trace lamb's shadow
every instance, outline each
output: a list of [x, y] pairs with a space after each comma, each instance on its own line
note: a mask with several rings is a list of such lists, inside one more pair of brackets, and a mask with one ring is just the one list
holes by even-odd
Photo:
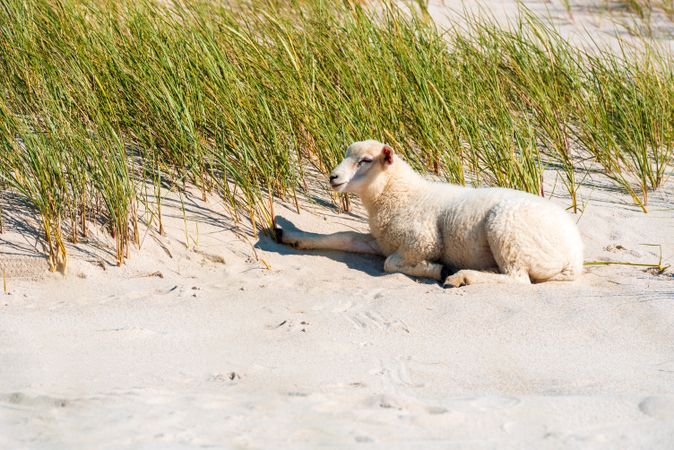
[[[383, 270], [384, 262], [384, 258], [376, 255], [367, 255], [345, 252], [334, 250], [300, 250], [277, 242], [264, 232], [258, 234], [259, 239], [255, 247], [265, 251], [278, 253], [284, 255], [294, 255], [307, 254], [320, 255], [345, 264], [348, 268], [361, 271], [371, 276], [377, 277], [387, 275]], [[277, 215], [276, 220], [277, 225], [284, 230], [293, 231], [305, 231], [299, 229], [289, 221]]]

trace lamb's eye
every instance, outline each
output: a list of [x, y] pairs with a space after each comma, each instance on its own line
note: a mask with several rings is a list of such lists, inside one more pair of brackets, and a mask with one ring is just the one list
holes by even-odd
[[359, 167], [364, 164], [371, 163], [372, 161], [373, 160], [366, 158], [362, 158], [358, 163], [358, 165]]

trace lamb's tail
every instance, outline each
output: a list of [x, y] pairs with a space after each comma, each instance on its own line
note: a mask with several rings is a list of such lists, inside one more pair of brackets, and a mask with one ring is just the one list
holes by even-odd
[[583, 272], [584, 268], [582, 246], [580, 246], [570, 255], [569, 261], [562, 269], [560, 272], [550, 278], [549, 281], [568, 281], [577, 279]]
[[581, 272], [580, 272], [575, 268], [571, 266], [567, 266], [561, 271], [547, 280], [548, 281], [568, 281], [575, 280]]

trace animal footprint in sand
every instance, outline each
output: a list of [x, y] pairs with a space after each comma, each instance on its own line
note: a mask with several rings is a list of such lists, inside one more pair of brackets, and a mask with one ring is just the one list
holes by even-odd
[[397, 319], [390, 319], [375, 311], [360, 311], [358, 312], [345, 312], [344, 314], [347, 320], [351, 323], [354, 328], [363, 329], [375, 328], [379, 330], [386, 330], [401, 331], [409, 334], [409, 329], [404, 321]]
[[412, 356], [398, 356], [389, 364], [385, 364], [382, 371], [392, 384], [405, 387], [422, 387], [426, 384], [416, 381], [409, 364], [412, 360]]

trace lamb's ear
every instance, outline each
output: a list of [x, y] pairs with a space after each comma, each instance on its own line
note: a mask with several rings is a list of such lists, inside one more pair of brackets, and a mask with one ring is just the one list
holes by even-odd
[[382, 153], [384, 157], [384, 164], [386, 165], [390, 165], [393, 163], [393, 159], [394, 151], [390, 146], [386, 145], [385, 144], [382, 150]]

